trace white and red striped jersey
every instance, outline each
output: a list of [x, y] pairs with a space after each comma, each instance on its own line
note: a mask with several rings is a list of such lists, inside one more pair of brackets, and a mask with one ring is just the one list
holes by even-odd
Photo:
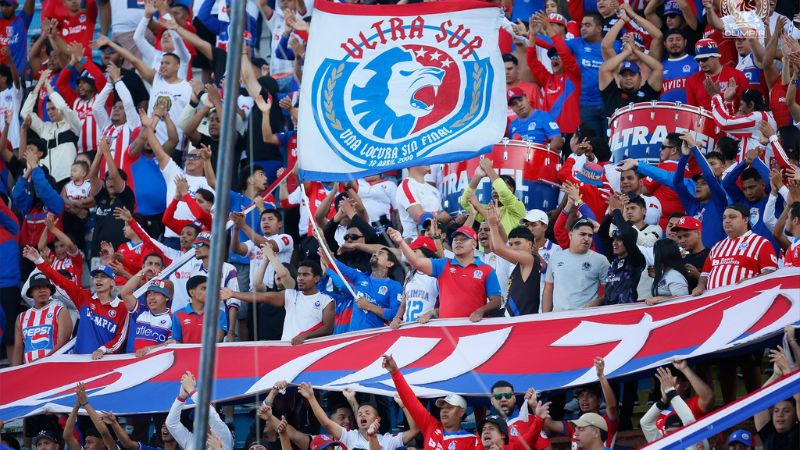
[[93, 151], [97, 148], [98, 128], [96, 120], [93, 114], [93, 106], [95, 101], [95, 97], [85, 100], [79, 97], [73, 102], [72, 109], [76, 112], [81, 124], [81, 128], [78, 142], [76, 145], [77, 149], [77, 153], [84, 153]]
[[748, 231], [740, 237], [732, 238], [728, 237], [714, 245], [707, 258], [700, 276], [707, 277], [707, 289], [711, 289], [735, 284], [739, 282], [756, 276], [764, 272], [777, 269], [777, 258], [770, 242], [752, 231]]
[[20, 328], [24, 341], [23, 357], [24, 363], [30, 363], [46, 356], [54, 349], [57, 344], [58, 334], [58, 325], [57, 318], [63, 307], [51, 301], [50, 303], [41, 309], [31, 308], [20, 314]]
[[61, 258], [54, 256], [51, 265], [56, 271], [65, 270], [71, 274], [73, 282], [80, 283], [82, 278], [84, 257], [80, 251], [78, 251], [72, 255], [67, 253]]
[[[133, 178], [130, 167], [131, 163], [128, 151], [130, 146], [135, 140], [139, 133], [141, 128], [132, 129], [127, 123], [120, 125], [116, 125], [109, 123], [103, 130], [102, 137], [111, 143], [111, 153], [118, 169], [126, 172], [127, 178], [127, 184], [134, 191]], [[106, 162], [104, 160], [101, 164], [99, 174], [101, 179], [104, 179], [107, 168]]]
[[[778, 129], [774, 119], [770, 113], [763, 111], [754, 111], [750, 113], [742, 115], [730, 113], [721, 95], [717, 94], [711, 100], [712, 114], [716, 123], [720, 129], [728, 134], [729, 136], [741, 141], [739, 154], [736, 161], [741, 161], [748, 150], [755, 148], [760, 147], [759, 138], [762, 136], [759, 128], [760, 121], [767, 120], [773, 129]], [[769, 168], [771, 161], [764, 160]]]
[[784, 260], [784, 267], [800, 267], [800, 237], [795, 237], [789, 248], [785, 251]]
[[421, 183], [409, 177], [403, 180], [397, 190], [395, 196], [396, 203], [399, 215], [403, 228], [403, 238], [410, 238], [416, 237], [418, 233], [418, 226], [417, 221], [413, 219], [407, 209], [414, 205], [420, 205], [425, 212], [437, 212], [441, 207], [441, 193], [434, 187], [427, 183]]

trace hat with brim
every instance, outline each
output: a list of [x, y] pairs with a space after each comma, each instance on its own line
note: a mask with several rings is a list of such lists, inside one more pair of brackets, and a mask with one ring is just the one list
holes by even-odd
[[507, 421], [498, 415], [490, 415], [480, 422], [476, 431], [480, 435], [482, 431], [485, 424], [489, 423], [493, 424], [498, 427], [499, 431], [504, 438], [504, 442], [507, 444], [509, 439], [508, 426]]
[[437, 399], [435, 403], [437, 408], [442, 408], [446, 404], [447, 404], [465, 409], [467, 408], [467, 404], [465, 399], [461, 396], [457, 394], [450, 394], [445, 397]]
[[457, 235], [462, 235], [471, 239], [477, 241], [477, 235], [475, 231], [471, 228], [470, 227], [462, 226], [457, 229], [452, 233], [451, 237], [453, 237], [453, 238]]
[[171, 283], [167, 280], [153, 280], [144, 293], [152, 292], [156, 292], [161, 294], [165, 296], [168, 300], [171, 299], [170, 285]]
[[114, 279], [115, 275], [114, 269], [110, 266], [106, 265], [101, 265], [90, 272], [91, 276], [93, 277], [96, 275], [101, 274], [106, 276], [109, 278]]
[[580, 428], [591, 426], [595, 427], [603, 431], [608, 431], [608, 426], [606, 422], [603, 417], [596, 413], [585, 413], [577, 419], [572, 421], [572, 424], [576, 427], [582, 427]]
[[33, 289], [40, 287], [48, 287], [50, 290], [50, 296], [54, 295], [56, 291], [55, 287], [46, 275], [40, 272], [32, 275], [29, 281], [29, 286], [26, 292], [26, 297], [32, 297], [31, 293]]
[[48, 440], [54, 443], [58, 444], [58, 440], [56, 436], [51, 431], [47, 430], [42, 430], [32, 439], [32, 444], [34, 448], [36, 447], [38, 442], [44, 439]]

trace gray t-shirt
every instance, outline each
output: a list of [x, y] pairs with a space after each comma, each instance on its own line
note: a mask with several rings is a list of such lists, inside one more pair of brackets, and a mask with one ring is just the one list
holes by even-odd
[[579, 309], [592, 300], [598, 297], [600, 284], [604, 284], [610, 264], [606, 258], [600, 254], [591, 250], [584, 254], [577, 254], [567, 250], [552, 255], [548, 266], [545, 279], [546, 283], [553, 283], [553, 311], [562, 311]]
[[689, 295], [687, 279], [677, 270], [670, 269], [665, 273], [664, 273], [662, 278], [657, 285], [656, 295], [661, 296], [674, 296]]

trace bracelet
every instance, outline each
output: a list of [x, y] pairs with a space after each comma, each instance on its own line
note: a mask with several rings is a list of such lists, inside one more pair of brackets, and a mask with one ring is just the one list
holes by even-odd
[[663, 411], [663, 410], [667, 409], [668, 405], [664, 403], [660, 400], [658, 400], [655, 404], [658, 409]]
[[668, 403], [670, 403], [672, 399], [673, 399], [678, 395], [677, 391], [674, 388], [667, 391], [666, 395]]

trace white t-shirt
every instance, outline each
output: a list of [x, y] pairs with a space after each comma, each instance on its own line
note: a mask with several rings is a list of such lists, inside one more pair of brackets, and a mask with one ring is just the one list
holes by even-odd
[[418, 226], [417, 221], [412, 218], [407, 209], [414, 205], [420, 205], [425, 212], [438, 212], [441, 208], [441, 193], [434, 187], [426, 183], [421, 183], [411, 178], [406, 178], [401, 183], [397, 190], [395, 197], [396, 203], [403, 228], [403, 238], [415, 238], [418, 234]]
[[74, 201], [88, 199], [91, 195], [91, 182], [88, 180], [84, 180], [84, 182], [77, 186], [74, 181], [70, 180], [64, 187], [64, 191], [67, 198]]
[[[5, 115], [7, 111], [11, 111], [12, 120], [9, 129], [9, 135], [8, 140], [14, 148], [19, 148], [19, 143], [20, 135], [19, 116], [22, 97], [22, 92], [11, 83], [8, 88], [0, 92], [0, 118], [4, 126]], [[2, 134], [2, 129], [0, 129], [0, 134]]]
[[[279, 7], [276, 7], [271, 17], [267, 20], [267, 24], [272, 35], [271, 44], [271, 51], [269, 65], [272, 76], [283, 74], [293, 73], [293, 61], [285, 58], [285, 56], [281, 54], [282, 50], [279, 47], [279, 43], [285, 29], [285, 17]], [[297, 19], [302, 19], [302, 16], [296, 13]], [[284, 58], [280, 58], [279, 56], [284, 56]]]
[[[177, 123], [181, 113], [189, 103], [191, 98], [192, 90], [191, 84], [185, 80], [181, 80], [176, 83], [167, 83], [160, 74], [156, 71], [150, 91], [150, 96], [148, 106], [148, 114], [152, 114], [154, 107], [159, 101], [163, 101], [167, 102], [167, 111], [173, 122]], [[160, 143], [167, 141], [167, 131], [166, 126], [163, 121], [160, 121], [156, 127], [156, 135]], [[183, 135], [182, 130], [178, 127], [177, 129], [179, 142]]]
[[414, 322], [418, 320], [419, 316], [435, 308], [439, 292], [437, 279], [416, 270], [410, 280], [405, 284], [404, 293], [406, 300], [406, 307], [403, 322]]
[[[190, 300], [186, 287], [186, 283], [191, 276], [200, 275], [208, 276], [208, 271], [203, 268], [201, 259], [193, 259], [186, 264], [180, 269], [184, 269], [180, 276], [181, 285], [180, 289], [175, 283], [171, 309], [176, 312], [189, 304]], [[222, 272], [222, 281], [221, 286], [235, 291], [239, 291], [237, 273], [235, 268], [231, 263], [224, 262]], [[226, 306], [230, 306], [238, 308], [241, 304], [240, 300], [230, 299], [224, 302], [219, 302], [221, 311], [226, 311]]]
[[380, 180], [373, 184], [368, 182], [363, 179], [358, 179], [358, 194], [367, 212], [370, 223], [378, 221], [381, 215], [386, 215], [390, 220], [392, 208], [397, 209], [395, 197], [397, 189], [397, 185], [393, 182], [389, 180]]
[[[552, 257], [552, 256], [563, 250], [558, 244], [546, 239], [544, 245], [538, 249], [538, 253], [548, 266]], [[545, 277], [547, 269], [547, 266], [543, 266], [541, 271], [540, 282], [540, 299], [542, 299], [543, 292], [545, 283]], [[540, 300], [540, 306], [539, 311], [541, 313], [542, 303]]]
[[[254, 291], [253, 287], [257, 283], [255, 275], [258, 268], [261, 265], [265, 258], [263, 251], [260, 246], [256, 245], [251, 239], [243, 243], [248, 248], [248, 256], [250, 260], [250, 275], [251, 291]], [[283, 263], [288, 263], [290, 262], [294, 246], [292, 237], [287, 234], [278, 234], [271, 236], [265, 238], [270, 241], [275, 242], [278, 247], [277, 258]], [[274, 288], [274, 284], [275, 270], [271, 263], [267, 267], [264, 275], [263, 282], [268, 288]]]
[[[349, 449], [354, 450], [356, 449], [365, 450], [369, 449], [369, 443], [361, 434], [358, 430], [350, 430], [346, 431], [343, 431], [340, 440], [341, 443]], [[402, 434], [393, 434], [388, 433], [377, 436], [382, 450], [393, 450], [404, 446], [402, 439]]]
[[144, 2], [128, 0], [110, 0], [111, 8], [112, 12], [111, 17], [111, 21], [112, 29], [114, 34], [130, 32], [134, 31], [144, 15]]
[[301, 292], [294, 289], [288, 289], [284, 291], [285, 304], [284, 307], [286, 311], [281, 341], [289, 341], [299, 334], [318, 327], [322, 325], [323, 311], [326, 306], [334, 300], [331, 297], [321, 292], [311, 295], [306, 295]]
[[[177, 176], [184, 176], [188, 182], [190, 195], [194, 196], [198, 189], [203, 188], [214, 193], [214, 189], [209, 186], [207, 179], [203, 176], [194, 176], [186, 174], [171, 158], [167, 166], [161, 172], [166, 184], [166, 201], [168, 205], [171, 202], [175, 194], [175, 185], [174, 181]], [[185, 202], [180, 201], [177, 206], [174, 217], [181, 220], [193, 220], [194, 216], [189, 209]], [[167, 227], [165, 230], [165, 237], [178, 237], [178, 235]], [[176, 312], [179, 309], [173, 307]]]

